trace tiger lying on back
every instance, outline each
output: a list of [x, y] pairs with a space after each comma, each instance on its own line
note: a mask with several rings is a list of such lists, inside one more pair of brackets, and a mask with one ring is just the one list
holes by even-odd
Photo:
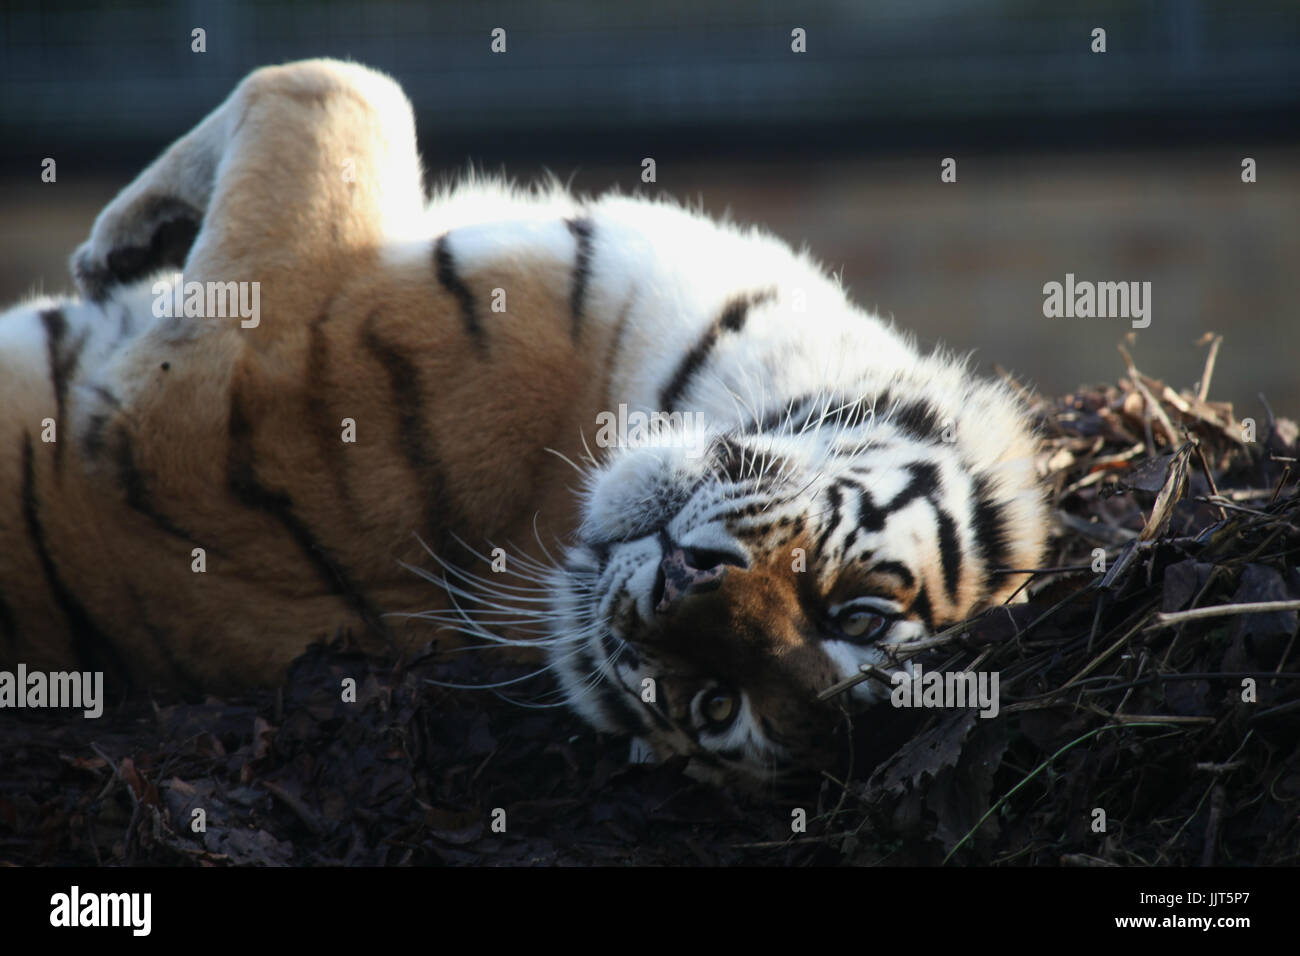
[[[569, 704], [599, 729], [629, 734], [643, 755], [686, 754], [700, 776], [767, 778], [818, 753], [830, 720], [885, 696], [870, 681], [825, 704], [816, 695], [869, 662], [888, 667], [888, 646], [961, 620], [1012, 595], [1024, 577], [994, 570], [1035, 566], [1047, 526], [1025, 412], [1007, 387], [974, 379], [952, 358], [920, 355], [904, 337], [855, 306], [819, 266], [768, 235], [714, 222], [667, 203], [613, 196], [585, 202], [556, 189], [527, 193], [476, 181], [425, 199], [409, 104], [393, 81], [355, 65], [314, 60], [255, 72], [213, 113], [154, 162], [103, 211], [72, 263], [84, 299], [29, 301], [0, 317], [0, 657], [36, 669], [105, 669], [110, 685], [171, 686], [202, 692], [277, 679], [308, 641], [346, 631], [403, 646], [459, 630], [511, 645], [535, 632]], [[637, 421], [654, 412], [640, 440], [610, 440], [611, 421]], [[245, 293], [241, 311], [211, 307], [213, 291]], [[491, 574], [489, 553], [500, 545], [514, 574]], [[403, 565], [432, 565], [441, 589]], [[654, 701], [643, 701], [643, 679], [655, 679]]]

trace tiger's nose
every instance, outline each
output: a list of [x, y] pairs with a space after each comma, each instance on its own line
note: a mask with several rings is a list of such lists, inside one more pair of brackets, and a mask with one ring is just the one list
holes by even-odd
[[[667, 548], [660, 566], [654, 602], [656, 612], [663, 613], [686, 594], [710, 589], [719, 585], [727, 567], [727, 562], [715, 563], [710, 560], [700, 560], [694, 552], [679, 548]], [[711, 565], [704, 568], [698, 567], [696, 563]]]

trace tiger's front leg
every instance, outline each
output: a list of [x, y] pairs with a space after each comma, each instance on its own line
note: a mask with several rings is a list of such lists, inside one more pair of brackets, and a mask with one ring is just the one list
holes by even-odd
[[113, 288], [166, 268], [182, 269], [187, 281], [261, 281], [265, 295], [292, 294], [294, 310], [310, 310], [315, 303], [303, 300], [305, 273], [314, 276], [320, 296], [327, 294], [328, 279], [347, 257], [354, 266], [357, 252], [375, 248], [383, 237], [398, 237], [416, 231], [424, 200], [410, 104], [396, 83], [385, 76], [354, 64], [317, 60], [260, 69], [249, 75], [219, 107], [166, 151], [115, 198], [97, 218], [88, 240], [74, 253], [70, 265], [83, 294], [98, 302]]

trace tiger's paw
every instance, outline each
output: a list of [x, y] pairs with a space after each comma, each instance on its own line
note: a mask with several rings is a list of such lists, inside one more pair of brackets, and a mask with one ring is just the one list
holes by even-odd
[[187, 134], [175, 142], [117, 195], [97, 216], [88, 239], [71, 255], [70, 269], [82, 295], [93, 301], [101, 301], [117, 286], [129, 284], [156, 272], [183, 267], [198, 236], [210, 204], [217, 166], [228, 139], [234, 108], [229, 99]]
[[78, 247], [71, 258], [71, 270], [81, 294], [92, 301], [102, 301], [114, 287], [130, 283], [162, 269], [182, 267], [199, 231], [203, 213], [188, 202], [170, 195], [152, 192], [130, 197], [130, 188], [101, 213], [88, 240]]

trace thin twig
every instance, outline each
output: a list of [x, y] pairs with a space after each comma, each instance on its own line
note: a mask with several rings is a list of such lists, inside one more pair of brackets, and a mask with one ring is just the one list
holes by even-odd
[[1207, 867], [1213, 864], [1215, 847], [1226, 801], [1226, 792], [1221, 783], [1215, 786], [1212, 792], [1210, 810], [1204, 840], [1204, 847], [1201, 860], [1201, 865]]
[[1161, 612], [1156, 615], [1156, 623], [1149, 628], [1179, 623], [1185, 621], [1216, 617], [1233, 616], [1248, 614], [1300, 610], [1300, 600], [1289, 600], [1221, 605], [1176, 612]]
[[1197, 392], [1197, 400], [1202, 403], [1206, 401], [1220, 345], [1224, 339], [1221, 335], [1217, 335], [1211, 340], [1204, 368]]
[[888, 686], [893, 687], [891, 675], [869, 663], [865, 663], [859, 666], [859, 673], [844, 679], [820, 692], [817, 697], [818, 702], [825, 701], [849, 690], [868, 679], [877, 679]]

